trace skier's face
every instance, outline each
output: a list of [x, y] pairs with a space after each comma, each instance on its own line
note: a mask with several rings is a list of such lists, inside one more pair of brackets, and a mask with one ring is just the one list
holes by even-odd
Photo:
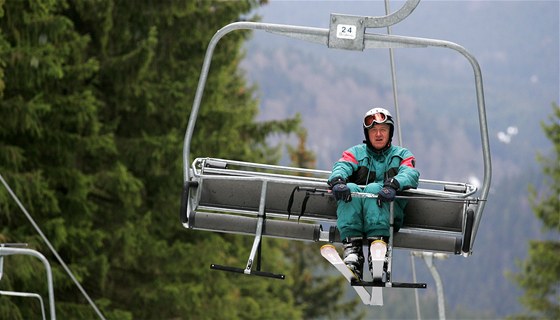
[[385, 123], [380, 124], [376, 124], [368, 130], [369, 139], [371, 143], [375, 149], [382, 149], [388, 144], [390, 132], [390, 125]]

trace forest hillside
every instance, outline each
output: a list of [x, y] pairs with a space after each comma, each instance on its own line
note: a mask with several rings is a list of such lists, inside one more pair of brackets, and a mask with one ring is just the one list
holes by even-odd
[[[517, 270], [517, 261], [526, 257], [528, 239], [548, 237], [541, 233], [541, 225], [531, 211], [528, 199], [528, 188], [531, 183], [538, 189], [543, 180], [535, 159], [537, 153], [549, 154], [553, 147], [545, 137], [540, 125], [552, 112], [551, 103], [559, 101], [559, 3], [554, 1], [519, 2], [485, 1], [422, 1], [410, 16], [392, 28], [392, 34], [446, 40], [461, 45], [477, 58], [482, 70], [492, 158], [492, 186], [490, 196], [477, 237], [473, 256], [466, 259], [458, 256], [436, 262], [444, 280], [448, 306], [452, 309], [460, 308], [483, 311], [499, 316], [511, 314], [521, 309], [517, 299], [521, 292], [505, 275]], [[262, 32], [255, 34], [247, 45], [247, 56], [243, 64], [250, 78], [259, 88], [257, 95], [260, 100], [261, 119], [276, 119], [300, 113], [309, 134], [308, 145], [317, 155], [317, 165], [322, 169], [328, 169], [344, 149], [362, 141], [361, 115], [373, 106], [386, 106], [395, 114], [388, 49], [382, 49], [354, 52], [327, 48]], [[483, 175], [480, 138], [472, 70], [464, 58], [455, 52], [438, 48], [394, 49], [402, 143], [414, 152], [422, 178], [480, 183]], [[383, 1], [299, 1], [273, 1], [257, 10], [263, 22], [328, 28], [330, 13], [380, 16], [384, 14]], [[401, 252], [402, 277], [410, 277], [409, 252]], [[386, 29], [368, 29], [368, 32], [386, 34]], [[431, 275], [425, 271], [421, 278], [431, 282]], [[391, 3], [393, 11], [399, 9], [402, 2]], [[435, 294], [431, 283], [427, 295]]]

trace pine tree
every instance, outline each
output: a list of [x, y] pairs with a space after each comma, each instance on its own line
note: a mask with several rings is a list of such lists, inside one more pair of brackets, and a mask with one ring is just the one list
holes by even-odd
[[304, 129], [299, 129], [297, 133], [298, 142], [296, 147], [288, 146], [288, 150], [290, 155], [291, 161], [294, 166], [302, 168], [316, 168], [316, 159], [315, 154], [311, 151], [307, 150], [307, 131]]
[[[231, 318], [260, 316], [270, 312], [296, 318], [299, 310], [285, 307], [291, 303], [286, 294], [274, 294], [274, 284], [259, 281], [257, 287], [249, 280], [208, 270], [209, 264], [225, 261], [233, 265], [243, 266], [249, 249], [250, 239], [183, 230], [177, 216], [182, 180], [182, 140], [202, 63], [204, 49], [213, 35], [220, 27], [237, 19], [240, 13], [249, 10], [254, 3], [250, 1], [179, 3], [108, 1], [104, 3], [84, 1], [68, 10], [77, 23], [78, 30], [92, 34], [92, 46], [89, 51], [94, 52], [102, 67], [96, 80], [100, 99], [104, 101], [102, 119], [114, 129], [119, 158], [142, 183], [142, 200], [137, 209], [114, 214], [114, 210], [100, 213], [99, 224], [103, 230], [112, 230], [112, 241], [105, 243], [106, 250], [112, 258], [112, 268], [108, 274], [104, 296], [109, 297], [114, 308], [133, 310], [136, 318], [184, 317]], [[290, 132], [299, 123], [292, 120], [256, 125], [254, 121], [258, 109], [251, 92], [237, 67], [241, 59], [240, 48], [248, 34], [240, 33], [224, 39], [214, 57], [192, 147], [194, 155], [207, 155], [267, 163], [265, 140], [272, 132]], [[253, 304], [262, 306], [254, 311]], [[95, 12], [106, 12], [98, 16]]]
[[[172, 2], [150, 1], [76, 0], [72, 1], [30, 0], [4, 2], [0, 27], [0, 60], [3, 73], [0, 106], [0, 171], [107, 318], [113, 319], [198, 318], [212, 319], [261, 318], [295, 319], [304, 317], [304, 307], [297, 304], [291, 290], [294, 279], [279, 283], [208, 270], [210, 262], [244, 266], [252, 238], [184, 230], [177, 217], [182, 183], [182, 140], [202, 63], [205, 48], [215, 31], [258, 5], [258, 1], [188, 1]], [[288, 134], [300, 128], [299, 118], [256, 123], [258, 109], [254, 94], [238, 67], [242, 57], [241, 46], [249, 34], [241, 31], [225, 38], [216, 50], [193, 143], [193, 154], [268, 163], [279, 160], [279, 146], [267, 146], [267, 138], [274, 134]], [[48, 249], [2, 187], [0, 193], [0, 239], [5, 242], [26, 242], [41, 252], [48, 253]], [[5, 262], [1, 289], [47, 293], [40, 263], [15, 257]], [[96, 318], [95, 314], [58, 264], [54, 263], [57, 315], [61, 318]], [[36, 318], [39, 308], [1, 297], [0, 318]], [[263, 269], [289, 269], [283, 243], [266, 242], [270, 259], [265, 260]]]
[[553, 143], [554, 153], [548, 158], [542, 155], [538, 155], [538, 161], [543, 165], [543, 172], [546, 176], [545, 185], [546, 189], [538, 191], [534, 187], [530, 187], [530, 203], [535, 214], [543, 223], [543, 230], [553, 235], [549, 240], [532, 240], [529, 244], [529, 256], [521, 265], [521, 273], [515, 275], [514, 279], [525, 292], [520, 300], [524, 306], [528, 309], [528, 313], [516, 316], [514, 318], [529, 319], [560, 319], [560, 196], [560, 108], [557, 104], [553, 104], [553, 114], [549, 119], [553, 122], [549, 124], [542, 123], [542, 127], [546, 135]]
[[[112, 134], [105, 131], [98, 117], [100, 101], [96, 99], [90, 81], [99, 68], [98, 61], [89, 57], [85, 51], [90, 37], [76, 33], [69, 18], [59, 13], [64, 4], [54, 1], [9, 1], [3, 4], [3, 16], [0, 22], [4, 44], [0, 53], [4, 66], [3, 78], [4, 88], [0, 106], [0, 170], [8, 182], [61, 255], [70, 259], [77, 278], [91, 277], [94, 270], [101, 272], [108, 266], [107, 257], [98, 254], [106, 235], [95, 228], [92, 219], [99, 209], [99, 202], [94, 200], [108, 194], [107, 186], [117, 181], [124, 186], [136, 186], [139, 182], [124, 171], [116, 158], [116, 147]], [[53, 259], [45, 244], [2, 187], [0, 198], [2, 237], [4, 242], [24, 242]], [[42, 263], [26, 257], [10, 257], [5, 264], [6, 275], [1, 284], [6, 289], [46, 293], [46, 283]], [[57, 296], [59, 309], [68, 308], [68, 301], [76, 301], [76, 291], [64, 290], [71, 286], [69, 278], [56, 264], [53, 269], [54, 281], [59, 289]], [[3, 299], [0, 313], [25, 318], [33, 318], [39, 313], [37, 305], [14, 308], [13, 300]], [[88, 270], [89, 264], [97, 267]]]

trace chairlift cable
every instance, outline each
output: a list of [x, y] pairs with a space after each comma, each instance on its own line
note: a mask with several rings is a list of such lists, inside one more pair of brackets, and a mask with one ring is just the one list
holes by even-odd
[[73, 274], [69, 268], [52, 245], [48, 239], [41, 230], [19, 199], [12, 190], [1, 174], [0, 175], [0, 179], [7, 190], [22, 211], [41, 237], [62, 266], [84, 296], [98, 315], [100, 319], [106, 320], [102, 314], [93, 301], [89, 296], [85, 290], [80, 284]]
[[[401, 126], [400, 124], [399, 103], [398, 105], [397, 83], [395, 67], [394, 54], [393, 48], [389, 48], [390, 66], [391, 67], [392, 85], [393, 97], [394, 101], [396, 118], [397, 124], [398, 142], [400, 146], [403, 146]], [[385, 0], [385, 12], [388, 17], [389, 13], [390, 15], [389, 0]], [[389, 25], [385, 28], [387, 28], [387, 34], [391, 36], [391, 26]]]

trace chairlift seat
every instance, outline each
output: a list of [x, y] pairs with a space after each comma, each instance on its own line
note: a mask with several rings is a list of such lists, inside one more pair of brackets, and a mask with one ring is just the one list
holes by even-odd
[[[259, 209], [263, 200], [265, 217], [262, 235], [264, 236], [306, 241], [341, 242], [336, 225], [336, 202], [333, 197], [321, 192], [315, 193], [304, 190], [326, 190], [329, 171], [304, 169], [289, 167], [257, 164], [230, 160], [206, 158], [197, 158], [190, 169], [192, 178], [188, 191], [189, 202], [192, 208], [182, 208], [182, 221], [188, 228], [240, 234], [254, 235], [260, 213]], [[399, 194], [410, 198], [405, 210], [403, 226], [394, 236], [394, 247], [408, 249], [461, 254], [465, 240], [470, 240], [471, 227], [467, 225], [467, 217], [475, 211], [477, 200], [471, 196], [477, 189], [468, 184], [453, 182], [421, 180], [420, 184], [432, 184], [438, 188], [408, 190]], [[265, 181], [267, 185], [265, 194], [261, 194], [262, 186]], [[289, 207], [290, 198], [293, 199], [290, 212]], [[300, 188], [301, 192], [293, 192], [296, 187]], [[468, 250], [469, 246], [465, 245], [463, 250]], [[305, 201], [305, 211], [301, 211]]]

